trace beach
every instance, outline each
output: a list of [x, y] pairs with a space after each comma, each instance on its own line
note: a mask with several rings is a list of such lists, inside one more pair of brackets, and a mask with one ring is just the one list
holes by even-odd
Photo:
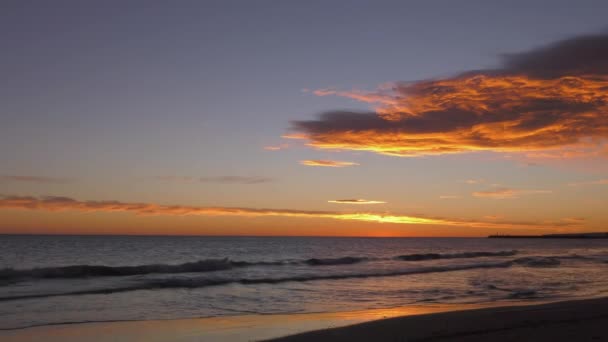
[[[255, 341], [322, 329], [344, 326], [387, 318], [427, 314], [484, 307], [479, 304], [456, 305], [444, 304], [432, 304], [390, 308], [352, 311], [293, 314], [279, 314], [267, 315], [255, 314], [234, 316], [181, 319], [99, 322], [45, 325], [14, 329], [0, 329], [0, 340], [18, 342], [44, 340], [48, 342], [79, 341], [83, 340], [100, 342], [113, 341], [178, 341], [187, 342], [191, 341], [204, 342], [210, 341], [239, 342]], [[508, 305], [508, 303], [500, 303], [499, 305]]]
[[481, 307], [477, 305], [433, 305], [347, 312], [283, 315], [251, 315], [194, 319], [164, 320], [64, 324], [0, 331], [0, 339], [5, 342], [26, 342], [43, 340], [50, 342], [92, 341], [96, 342], [119, 341], [178, 341], [185, 342], [218, 341], [233, 342], [256, 341], [290, 342], [303, 341], [523, 341], [602, 341], [608, 339], [608, 333], [605, 328], [608, 323], [608, 298], [601, 298], [531, 305], [515, 305], [511, 303], [498, 303], [493, 307]]
[[272, 340], [273, 342], [326, 341], [347, 341], [351, 342], [362, 341], [460, 341], [464, 342], [491, 341], [495, 342], [510, 341], [608, 341], [608, 298], [561, 302], [537, 305], [502, 307], [393, 318], [369, 322], [345, 327], [305, 333]]

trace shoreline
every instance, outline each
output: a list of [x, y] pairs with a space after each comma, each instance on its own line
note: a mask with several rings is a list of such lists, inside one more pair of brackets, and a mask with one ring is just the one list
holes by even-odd
[[[417, 332], [425, 332], [430, 336], [438, 332], [431, 329], [420, 329], [434, 320], [444, 321], [448, 315], [452, 321], [473, 315], [478, 319], [483, 319], [484, 314], [504, 314], [504, 312], [529, 312], [547, 305], [554, 306], [561, 306], [584, 302], [588, 305], [599, 302], [604, 303], [605, 312], [608, 318], [608, 298], [573, 301], [557, 302], [538, 301], [524, 302], [509, 301], [479, 304], [431, 304], [381, 309], [341, 312], [252, 315], [181, 319], [74, 323], [35, 326], [0, 331], [0, 340], [7, 342], [24, 342], [44, 340], [48, 342], [63, 341], [67, 342], [86, 340], [97, 342], [114, 341], [219, 341], [234, 342], [267, 340], [284, 342], [313, 340], [317, 341], [347, 341], [368, 340], [373, 338], [381, 340], [387, 331], [399, 335], [403, 330], [399, 326], [415, 326]], [[416, 336], [402, 335], [409, 341]], [[384, 324], [389, 324], [392, 328], [387, 330]]]
[[608, 341], [608, 297], [555, 302], [535, 305], [506, 306], [400, 317], [385, 319], [336, 328], [320, 330], [268, 340], [266, 342], [330, 341], [334, 342], [381, 341], [409, 341], [474, 342], [491, 341], [495, 342], [518, 341], [558, 341]]
[[[104, 321], [100, 322], [70, 322], [0, 330], [0, 339], [4, 342], [44, 341], [49, 342], [88, 340], [97, 342], [142, 340], [149, 341], [219, 341], [234, 342], [257, 341], [306, 332], [330, 328], [348, 326], [360, 323], [380, 320], [395, 317], [404, 317], [501, 306], [522, 305], [522, 302], [504, 302], [472, 304], [428, 304], [389, 308], [336, 312], [279, 314], [260, 314], [216, 317], [155, 320]], [[530, 302], [530, 306], [539, 303], [539, 302]]]

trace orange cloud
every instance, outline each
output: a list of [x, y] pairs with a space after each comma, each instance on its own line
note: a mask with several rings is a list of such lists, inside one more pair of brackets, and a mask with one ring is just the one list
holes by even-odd
[[323, 218], [339, 220], [416, 225], [435, 225], [486, 228], [509, 229], [545, 229], [566, 228], [581, 228], [582, 221], [567, 220], [534, 222], [500, 221], [485, 221], [441, 218], [407, 215], [361, 212], [311, 211], [306, 210], [249, 208], [229, 207], [209, 207], [174, 205], [163, 205], [151, 203], [130, 203], [115, 201], [80, 201], [68, 197], [54, 196], [33, 197], [29, 196], [1, 196], [0, 201], [0, 209], [42, 210], [54, 212], [65, 211], [94, 212], [122, 212], [140, 215], [160, 215], [183, 216], [187, 215], [206, 216], [243, 216], [250, 217], [273, 216], [308, 218]]
[[361, 199], [339, 199], [337, 200], [331, 200], [327, 201], [330, 203], [343, 204], [383, 204], [387, 202], [382, 201], [371, 200]]
[[295, 140], [302, 139], [306, 139], [307, 137], [307, 136], [303, 134], [299, 134], [295, 133], [293, 134], [286, 134], [281, 136], [282, 138], [289, 139], [297, 139]]
[[553, 193], [549, 190], [529, 190], [517, 189], [503, 188], [499, 188], [499, 189], [483, 191], [473, 192], [473, 196], [478, 197], [482, 197], [496, 199], [502, 199], [517, 198], [522, 195], [539, 194], [544, 194]]
[[263, 150], [274, 151], [285, 149], [286, 149], [290, 146], [287, 144], [281, 144], [279, 145], [269, 146], [265, 146]]
[[344, 161], [322, 160], [302, 160], [304, 161], [300, 161], [300, 164], [308, 166], [332, 167], [344, 167], [360, 165], [357, 163]]
[[318, 120], [294, 121], [294, 129], [305, 136], [313, 147], [324, 149], [366, 151], [395, 156], [419, 156], [463, 153], [483, 151], [536, 153], [566, 157], [585, 155], [603, 155], [607, 145], [608, 131], [608, 34], [574, 38], [528, 52], [506, 56], [502, 68], [491, 70], [471, 71], [451, 78], [397, 83], [372, 92], [325, 89], [314, 91], [318, 96], [337, 95], [372, 104], [375, 112], [356, 112], [334, 111], [323, 114]]

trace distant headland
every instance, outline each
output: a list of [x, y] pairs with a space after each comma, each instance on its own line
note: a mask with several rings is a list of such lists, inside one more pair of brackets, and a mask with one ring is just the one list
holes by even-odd
[[533, 238], [556, 239], [608, 239], [608, 232], [601, 232], [597, 233], [586, 233], [564, 234], [557, 234], [535, 235], [491, 235], [487, 238]]

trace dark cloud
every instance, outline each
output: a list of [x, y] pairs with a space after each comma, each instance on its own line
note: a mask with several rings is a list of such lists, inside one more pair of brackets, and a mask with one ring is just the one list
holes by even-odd
[[552, 78], [573, 75], [608, 75], [608, 35], [604, 34], [592, 35], [582, 36], [557, 42], [548, 46], [524, 53], [508, 54], [504, 55], [504, 67], [501, 72], [511, 74], [525, 74], [533, 77], [546, 78]]

